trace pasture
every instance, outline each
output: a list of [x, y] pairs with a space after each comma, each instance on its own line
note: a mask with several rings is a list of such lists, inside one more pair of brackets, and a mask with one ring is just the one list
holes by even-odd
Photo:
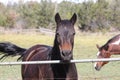
[[[112, 37], [118, 34], [111, 34], [107, 33], [107, 34], [96, 33], [91, 34], [87, 33], [79, 33], [75, 35], [74, 54], [74, 59], [89, 59], [96, 58], [97, 48], [96, 49], [96, 44], [102, 45], [108, 40]], [[95, 64], [91, 62], [92, 63], [77, 63], [77, 68], [80, 80], [119, 80], [120, 78], [120, 71], [119, 73], [120, 66], [120, 62], [110, 62], [106, 65], [99, 71], [96, 71], [93, 66]], [[53, 45], [53, 41], [54, 39], [53, 35], [46, 35], [37, 33], [35, 34], [0, 34], [0, 42], [8, 41], [13, 43], [21, 47], [28, 48], [36, 44], [40, 44], [51, 45], [51, 46]], [[0, 80], [21, 80], [21, 66], [19, 65], [15, 66], [11, 65], [9, 66], [0, 66]], [[9, 57], [6, 59], [1, 61], [1, 62], [16, 61], [18, 57]], [[119, 55], [114, 55], [116, 56], [111, 56], [114, 57], [120, 57]]]

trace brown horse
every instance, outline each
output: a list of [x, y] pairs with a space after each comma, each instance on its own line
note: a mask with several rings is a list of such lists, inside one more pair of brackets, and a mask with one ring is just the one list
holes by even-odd
[[[97, 46], [98, 50], [99, 50], [97, 54], [97, 58], [110, 58], [111, 55], [115, 55], [120, 54], [120, 34], [118, 35], [117, 35], [109, 40], [106, 44], [101, 47], [100, 48], [98, 44]], [[99, 71], [102, 67], [103, 66], [108, 63], [108, 61], [102, 62], [104, 61], [99, 61], [101, 62], [96, 62], [94, 66], [96, 70], [98, 70]]]
[[73, 59], [73, 53], [74, 39], [74, 34], [75, 36], [74, 24], [75, 24], [77, 17], [75, 13], [70, 20], [61, 20], [61, 19], [58, 13], [55, 16], [56, 25], [57, 25], [55, 37], [54, 43], [53, 47], [44, 45], [36, 45], [27, 50], [23, 57], [23, 60], [21, 61], [34, 61], [51, 60], [60, 60], [66, 63], [54, 64], [28, 64], [22, 65], [22, 79], [25, 80], [78, 80], [78, 77], [76, 68], [75, 63], [69, 63], [69, 61]]

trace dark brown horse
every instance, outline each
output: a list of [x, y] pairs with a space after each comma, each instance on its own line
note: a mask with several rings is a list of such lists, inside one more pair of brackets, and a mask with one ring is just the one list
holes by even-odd
[[69, 63], [69, 61], [73, 59], [73, 53], [74, 39], [74, 34], [75, 36], [74, 24], [75, 24], [77, 17], [75, 13], [70, 20], [61, 20], [61, 19], [58, 13], [55, 16], [56, 25], [57, 25], [55, 37], [54, 43], [53, 47], [44, 45], [36, 45], [27, 50], [24, 56], [23, 57], [23, 61], [34, 61], [51, 60], [60, 60], [66, 63], [54, 64], [42, 64], [36, 65], [38, 64], [31, 65], [33, 64], [26, 65], [22, 65], [22, 79], [25, 80], [78, 80], [78, 77], [76, 67], [74, 63]]
[[[110, 58], [111, 55], [115, 55], [119, 54], [120, 56], [120, 34], [118, 35], [117, 35], [109, 40], [106, 44], [101, 47], [100, 48], [98, 44], [97, 46], [98, 50], [99, 50], [97, 54], [97, 58]], [[104, 61], [99, 61], [101, 62], [96, 62], [94, 66], [96, 70], [98, 70], [99, 71], [102, 67], [103, 66], [108, 63], [108, 61], [102, 62]]]

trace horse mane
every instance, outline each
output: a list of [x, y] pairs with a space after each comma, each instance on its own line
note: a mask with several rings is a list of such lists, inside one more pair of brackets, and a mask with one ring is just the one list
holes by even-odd
[[120, 34], [117, 35], [113, 37], [109, 40], [108, 40], [107, 44], [110, 44], [114, 42], [119, 39], [120, 39]]

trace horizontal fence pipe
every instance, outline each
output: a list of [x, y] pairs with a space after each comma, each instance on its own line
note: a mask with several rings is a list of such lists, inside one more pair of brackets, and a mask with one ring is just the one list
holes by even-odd
[[[63, 63], [67, 63], [69, 62], [66, 62], [58, 60], [50, 60], [46, 61], [31, 61], [17, 62], [0, 62], [0, 66], [11, 65], [16, 65], [29, 64], [54, 64]], [[69, 63], [84, 63], [94, 62], [107, 61], [120, 61], [120, 58], [104, 58], [100, 59], [86, 59], [74, 60], [70, 60]]]

